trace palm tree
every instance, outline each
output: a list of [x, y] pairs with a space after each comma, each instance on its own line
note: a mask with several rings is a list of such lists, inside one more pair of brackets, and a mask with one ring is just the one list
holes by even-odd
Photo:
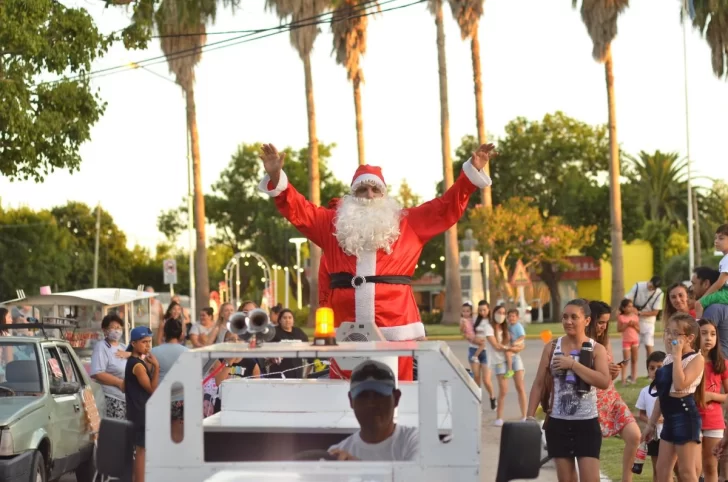
[[[442, 4], [444, 0], [428, 0], [428, 8], [435, 17], [438, 60], [440, 100], [441, 128], [441, 144], [445, 189], [450, 188], [454, 183], [454, 176], [451, 155], [449, 120], [449, 109], [447, 79], [447, 72], [445, 48], [445, 37]], [[445, 311], [443, 315], [443, 323], [458, 323], [462, 301], [459, 267], [459, 254], [457, 234], [457, 226], [453, 226], [445, 233], [445, 245], [446, 267], [445, 275], [446, 293]]]
[[365, 159], [361, 93], [361, 85], [364, 81], [363, 74], [360, 64], [360, 59], [366, 51], [366, 41], [368, 17], [355, 7], [361, 3], [357, 0], [333, 0], [334, 10], [331, 25], [333, 36], [333, 50], [336, 54], [336, 62], [345, 67], [347, 71], [348, 79], [352, 82], [354, 99], [359, 166], [366, 164]]
[[695, 12], [695, 16], [692, 20], [693, 26], [701, 31], [705, 38], [711, 49], [711, 61], [714, 74], [719, 78], [725, 77], [728, 80], [728, 1], [724, 0], [694, 0], [693, 4]]
[[[623, 249], [621, 194], [620, 179], [620, 157], [617, 137], [616, 114], [616, 102], [614, 89], [613, 62], [611, 47], [611, 43], [617, 34], [617, 20], [619, 15], [628, 5], [628, 0], [582, 0], [581, 9], [581, 17], [586, 27], [593, 44], [593, 57], [597, 62], [604, 63], [608, 102], [608, 126], [610, 145], [609, 174], [610, 198], [611, 244], [611, 259], [613, 268], [612, 277], [611, 306], [616, 309], [624, 296]], [[577, 0], [572, 0], [573, 8], [577, 7]]]
[[[479, 145], [487, 144], [487, 136], [485, 127], [482, 86], [482, 73], [480, 53], [479, 28], [479, 23], [484, 11], [484, 0], [449, 0], [452, 12], [460, 28], [462, 40], [470, 38], [476, 112], [476, 123]], [[489, 185], [481, 191], [482, 204], [488, 209], [492, 209], [492, 192]], [[490, 175], [490, 168], [487, 164], [483, 171]]]
[[[318, 141], [316, 131], [315, 107], [311, 63], [311, 55], [316, 37], [320, 32], [317, 22], [318, 18], [330, 7], [330, 1], [322, 0], [266, 0], [266, 7], [275, 11], [280, 20], [290, 18], [295, 25], [290, 31], [290, 40], [292, 45], [298, 52], [304, 67], [307, 108], [309, 142], [308, 146], [309, 160], [309, 200], [316, 205], [320, 205], [320, 183]], [[310, 256], [311, 263], [310, 268], [311, 278], [310, 285], [310, 308], [309, 323], [313, 322], [316, 309], [318, 305], [318, 279], [316, 275], [319, 270], [321, 248], [311, 243]]]
[[153, 17], [160, 35], [160, 46], [167, 59], [169, 71], [174, 75], [176, 83], [181, 87], [186, 101], [186, 116], [192, 162], [194, 197], [194, 222], [196, 233], [195, 269], [196, 287], [195, 299], [197, 308], [206, 307], [209, 303], [209, 283], [205, 227], [206, 223], [205, 206], [202, 183], [199, 135], [196, 118], [195, 87], [195, 69], [201, 58], [202, 48], [206, 43], [206, 22], [214, 17], [215, 11], [214, 2], [191, 3], [180, 0], [163, 0]]

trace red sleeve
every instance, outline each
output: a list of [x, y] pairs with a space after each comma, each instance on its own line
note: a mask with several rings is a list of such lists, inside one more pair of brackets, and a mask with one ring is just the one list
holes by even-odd
[[330, 285], [330, 278], [326, 261], [325, 255], [321, 255], [318, 277], [319, 301], [319, 307], [330, 307], [329, 302], [331, 292]]
[[484, 173], [475, 170], [469, 160], [463, 167], [460, 175], [455, 183], [440, 197], [413, 208], [408, 209], [407, 214], [409, 224], [417, 234], [421, 241], [425, 243], [435, 236], [444, 232], [458, 222], [467, 208], [470, 196], [478, 189], [490, 185], [491, 181]]
[[328, 240], [332, 238], [333, 229], [332, 224], [334, 210], [315, 205], [309, 201], [289, 183], [285, 172], [281, 172], [281, 177], [277, 186], [273, 186], [267, 175], [261, 183], [259, 190], [272, 196], [279, 212], [298, 229], [301, 234], [320, 247], [324, 248]]

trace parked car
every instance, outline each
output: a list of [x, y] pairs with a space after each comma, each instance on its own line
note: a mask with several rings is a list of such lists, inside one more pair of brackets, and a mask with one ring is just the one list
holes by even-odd
[[[44, 482], [57, 479], [69, 472], [75, 473], [78, 482], [92, 482], [95, 474], [93, 428], [86, 416], [94, 419], [105, 410], [105, 400], [100, 385], [90, 379], [70, 343], [64, 340], [46, 337], [41, 329], [38, 336], [16, 336], [0, 337], [0, 480], [7, 482]], [[88, 392], [93, 392], [97, 414], [93, 413], [93, 405]]]

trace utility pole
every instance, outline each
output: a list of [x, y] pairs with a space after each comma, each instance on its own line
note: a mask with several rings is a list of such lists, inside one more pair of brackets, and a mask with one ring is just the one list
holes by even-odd
[[93, 279], [93, 288], [98, 288], [98, 275], [99, 253], [100, 236], [101, 214], [101, 207], [100, 202], [97, 205], [96, 227], [95, 240], [95, 252], [94, 256]]

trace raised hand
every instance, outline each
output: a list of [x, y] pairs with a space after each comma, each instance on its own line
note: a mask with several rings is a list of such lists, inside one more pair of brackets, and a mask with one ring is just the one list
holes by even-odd
[[491, 143], [482, 145], [473, 153], [472, 158], [472, 165], [478, 170], [482, 170], [488, 163], [491, 159], [495, 158], [498, 154], [495, 150], [495, 145]]
[[274, 185], [276, 185], [280, 175], [284, 162], [285, 156], [285, 152], [278, 152], [276, 148], [271, 144], [263, 144], [261, 150], [260, 158], [263, 162], [264, 168]]

